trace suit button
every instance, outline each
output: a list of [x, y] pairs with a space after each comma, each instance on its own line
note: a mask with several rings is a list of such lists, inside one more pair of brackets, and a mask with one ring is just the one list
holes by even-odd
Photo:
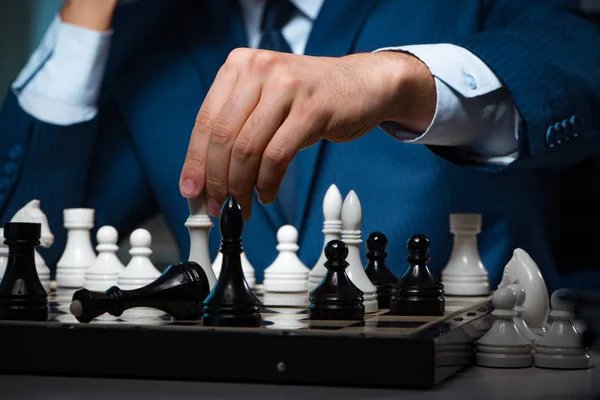
[[22, 146], [18, 144], [15, 144], [10, 150], [8, 154], [8, 155], [11, 160], [15, 160], [19, 159], [22, 155], [23, 151]]
[[569, 121], [565, 119], [566, 120], [563, 120], [561, 124], [563, 133], [563, 136], [566, 141], [570, 140], [572, 136], [572, 127]]
[[12, 175], [16, 170], [17, 168], [17, 164], [14, 162], [10, 161], [6, 163], [5, 162], [3, 169], [4, 174], [8, 175]]
[[558, 123], [555, 123], [553, 127], [555, 132], [555, 140], [556, 144], [560, 144], [563, 142], [564, 138], [564, 132], [563, 132], [561, 123], [557, 122]]
[[570, 117], [569, 121], [572, 126], [572, 135], [573, 137], [577, 137], [578, 135], [578, 126], [579, 120], [577, 116], [575, 115], [574, 115]]
[[548, 147], [554, 147], [555, 135], [555, 130], [553, 126], [551, 126], [553, 125], [549, 126], [546, 132], [545, 140]]
[[473, 90], [477, 89], [477, 84], [474, 77], [473, 76], [469, 74], [465, 74], [464, 77], [465, 84], [471, 89]]

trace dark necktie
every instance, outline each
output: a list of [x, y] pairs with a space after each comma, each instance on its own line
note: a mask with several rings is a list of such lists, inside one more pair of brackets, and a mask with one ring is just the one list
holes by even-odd
[[[259, 48], [274, 51], [292, 53], [290, 46], [281, 32], [282, 28], [289, 22], [297, 11], [296, 7], [288, 0], [268, 0], [263, 15], [261, 25], [261, 39], [259, 44]], [[286, 174], [280, 188], [276, 203], [283, 215], [286, 224], [293, 224], [296, 222], [297, 204], [297, 190], [298, 174], [295, 157], [288, 167]]]

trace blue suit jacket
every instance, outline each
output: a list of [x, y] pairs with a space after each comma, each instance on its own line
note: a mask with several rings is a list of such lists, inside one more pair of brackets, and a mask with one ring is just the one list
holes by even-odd
[[[466, 166], [453, 149], [403, 144], [377, 129], [358, 140], [344, 144], [321, 143], [297, 155], [301, 173], [296, 221], [286, 221], [277, 207], [254, 204], [253, 216], [244, 231], [245, 248], [261, 279], [263, 270], [276, 257], [276, 230], [287, 222], [300, 229], [300, 258], [312, 268], [322, 247], [322, 199], [330, 183], [336, 183], [344, 195], [354, 188], [363, 204], [363, 236], [377, 229], [389, 235], [388, 264], [398, 275], [405, 271], [405, 242], [412, 233], [423, 233], [431, 237], [431, 269], [438, 274], [449, 257], [453, 241], [448, 229], [449, 212], [483, 213], [483, 231], [478, 239], [482, 258], [495, 285], [515, 247], [524, 248], [538, 262], [550, 287], [599, 284], [598, 276], [559, 276], [552, 254], [559, 230], [558, 199], [559, 186], [555, 170], [581, 160], [597, 148], [600, 123], [600, 35], [597, 29], [574, 8], [572, 1], [482, 1], [326, 0], [306, 46], [306, 54], [337, 56], [395, 45], [450, 42], [469, 49], [493, 69], [509, 90], [523, 118], [519, 131], [519, 159], [511, 167], [495, 170]], [[184, 223], [188, 215], [187, 202], [179, 195], [178, 180], [195, 116], [216, 73], [231, 50], [247, 44], [237, 2], [220, 0], [197, 2], [149, 0], [118, 8], [114, 25], [115, 34], [98, 117], [89, 122], [63, 128], [40, 122], [23, 112], [12, 93], [7, 95], [0, 116], [0, 215], [6, 221], [31, 198], [40, 198], [57, 238], [55, 245], [43, 255], [52, 266], [64, 248], [63, 208], [86, 206], [96, 208], [97, 225], [112, 224], [125, 236], [153, 214], [163, 211], [180, 247], [182, 260], [188, 255], [189, 239]], [[211, 233], [211, 250], [213, 258], [218, 248], [219, 233], [216, 227]]]

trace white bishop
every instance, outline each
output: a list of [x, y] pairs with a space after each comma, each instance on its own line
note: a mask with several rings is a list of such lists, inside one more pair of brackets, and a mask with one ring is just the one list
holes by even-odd
[[210, 289], [212, 289], [217, 280], [210, 261], [209, 246], [209, 234], [213, 224], [207, 212], [206, 197], [203, 195], [200, 197], [188, 200], [190, 215], [186, 221], [185, 225], [188, 229], [190, 238], [190, 251], [188, 260], [198, 263], [205, 272], [208, 279]]
[[306, 292], [308, 277], [310, 271], [301, 261], [296, 254], [299, 248], [297, 244], [298, 238], [298, 232], [294, 226], [290, 225], [285, 225], [280, 228], [277, 233], [277, 238], [278, 242], [277, 249], [280, 252], [275, 260], [264, 272], [264, 290], [270, 292]]
[[96, 250], [98, 254], [93, 264], [86, 270], [84, 287], [93, 291], [106, 291], [109, 287], [117, 285], [119, 275], [123, 272], [125, 267], [118, 258], [116, 254], [118, 250], [118, 232], [113, 226], [102, 226], [97, 233], [97, 243]]
[[156, 268], [151, 261], [149, 257], [152, 253], [151, 247], [151, 235], [146, 229], [136, 229], [130, 236], [130, 240], [131, 248], [129, 252], [132, 256], [130, 261], [118, 278], [118, 285], [120, 289], [127, 290], [133, 290], [146, 285], [154, 281], [160, 276], [160, 272]]
[[347, 244], [349, 251], [346, 261], [350, 264], [346, 269], [346, 273], [350, 279], [363, 293], [363, 302], [365, 309], [365, 313], [373, 313], [378, 311], [378, 303], [377, 299], [376, 288], [366, 275], [360, 255], [361, 232], [360, 228], [362, 221], [362, 210], [360, 202], [356, 194], [352, 189], [346, 197], [342, 206], [342, 240]]
[[8, 254], [9, 250], [8, 246], [4, 244], [3, 228], [0, 228], [0, 282], [5, 272], [8, 260]]
[[323, 200], [323, 211], [324, 221], [322, 231], [324, 235], [324, 244], [319, 259], [309, 274], [308, 291], [314, 290], [322, 281], [327, 271], [324, 265], [326, 261], [324, 250], [327, 243], [332, 240], [339, 239], [342, 229], [342, 224], [341, 217], [343, 200], [340, 192], [336, 185], [332, 184], [327, 191]]

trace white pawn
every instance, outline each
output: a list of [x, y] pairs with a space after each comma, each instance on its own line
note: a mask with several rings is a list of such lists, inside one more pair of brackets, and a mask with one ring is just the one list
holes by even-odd
[[523, 319], [522, 315], [524, 314], [525, 310], [524, 304], [526, 297], [526, 292], [520, 285], [516, 284], [511, 284], [507, 286], [507, 287], [513, 290], [517, 296], [517, 301], [514, 310], [517, 314], [513, 320], [515, 324], [523, 336], [530, 341], [533, 342], [539, 339], [539, 336], [534, 333], [529, 327]]
[[351, 190], [346, 197], [342, 206], [342, 240], [347, 244], [349, 252], [346, 261], [350, 264], [346, 269], [346, 273], [350, 279], [363, 293], [363, 302], [365, 309], [365, 313], [373, 313], [378, 311], [378, 303], [377, 299], [376, 288], [366, 275], [360, 255], [361, 232], [360, 228], [362, 221], [362, 210], [360, 202], [355, 192]]
[[93, 264], [87, 269], [85, 277], [85, 283], [84, 287], [89, 290], [96, 291], [106, 291], [109, 287], [117, 285], [119, 276], [124, 270], [124, 266], [118, 258], [116, 254], [118, 250], [118, 232], [113, 226], [102, 226], [97, 233], [97, 240], [98, 244], [96, 247], [98, 254]]
[[532, 366], [531, 344], [519, 331], [513, 320], [517, 314], [514, 310], [517, 300], [517, 295], [511, 288], [505, 287], [497, 290], [494, 294], [492, 301], [495, 309], [492, 313], [496, 318], [492, 326], [488, 332], [476, 342], [476, 364], [480, 366], [499, 368], [520, 368]]
[[342, 211], [342, 204], [343, 200], [340, 192], [336, 185], [332, 184], [327, 191], [323, 200], [323, 211], [324, 221], [322, 231], [324, 235], [324, 244], [319, 259], [309, 274], [308, 291], [314, 290], [322, 281], [327, 271], [324, 265], [327, 260], [324, 253], [324, 249], [327, 243], [332, 240], [339, 239], [342, 229], [341, 215]]
[[[245, 278], [250, 288], [252, 288], [256, 285], [255, 273], [254, 269], [243, 250], [240, 255], [241, 262], [242, 266], [242, 270]], [[218, 279], [222, 266], [223, 256], [221, 252], [219, 251], [212, 265], [212, 267], [217, 279]]]
[[5, 272], [8, 260], [8, 256], [9, 250], [8, 246], [4, 244], [3, 228], [0, 228], [0, 282]]
[[442, 283], [444, 286], [444, 292], [446, 295], [469, 296], [480, 296], [489, 294], [489, 284], [488, 273], [483, 264], [480, 258], [477, 243], [477, 236], [481, 231], [481, 214], [450, 214], [450, 230], [454, 237], [453, 249], [448, 263], [442, 272]]
[[190, 239], [190, 251], [188, 260], [193, 261], [199, 264], [206, 274], [209, 284], [211, 290], [216, 282], [216, 277], [211, 265], [209, 251], [209, 234], [213, 224], [207, 212], [206, 199], [204, 194], [200, 197], [188, 200], [190, 215], [184, 224], [188, 228]]
[[310, 271], [300, 260], [296, 254], [299, 248], [297, 243], [298, 239], [298, 232], [294, 226], [290, 225], [285, 225], [280, 228], [277, 233], [277, 238], [278, 242], [277, 249], [280, 252], [275, 260], [264, 272], [264, 290], [267, 292], [307, 292], [308, 275]]
[[57, 286], [67, 288], [80, 288], [84, 286], [85, 280], [85, 272], [96, 259], [96, 255], [92, 246], [90, 235], [90, 231], [93, 227], [94, 223], [94, 209], [67, 209], [63, 210], [64, 226], [68, 231], [67, 241], [65, 249], [57, 264], [56, 274]]
[[149, 258], [152, 253], [151, 247], [151, 235], [146, 229], [136, 229], [130, 236], [130, 240], [131, 248], [129, 252], [132, 257], [130, 261], [118, 278], [118, 285], [120, 289], [127, 290], [132, 290], [137, 289], [150, 283], [157, 279], [160, 275], [160, 273], [153, 264]]
[[587, 349], [583, 347], [580, 336], [573, 324], [574, 312], [573, 314], [574, 304], [562, 297], [569, 293], [568, 289], [559, 289], [554, 292], [551, 297], [551, 303], [552, 311], [550, 314], [552, 321], [551, 326], [544, 336], [534, 343], [535, 354], [534, 355], [534, 364], [536, 367], [556, 369], [583, 369], [590, 368], [592, 364], [590, 356], [587, 352]]

